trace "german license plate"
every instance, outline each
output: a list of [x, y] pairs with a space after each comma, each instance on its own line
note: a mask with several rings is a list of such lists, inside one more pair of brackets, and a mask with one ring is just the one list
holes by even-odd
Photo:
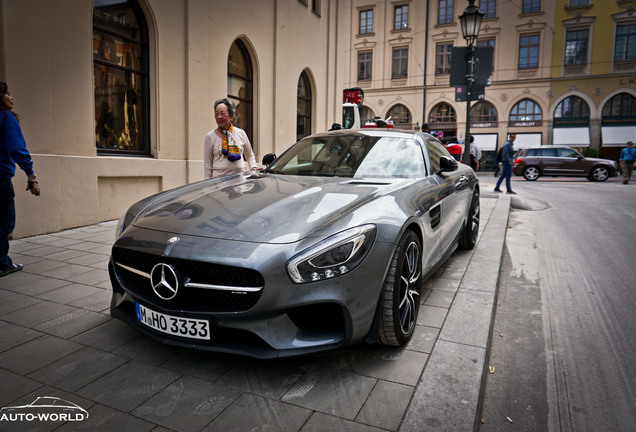
[[210, 326], [208, 320], [196, 319], [174, 316], [165, 314], [155, 311], [136, 302], [136, 313], [138, 321], [146, 326], [163, 333], [184, 338], [189, 338], [203, 340], [210, 340]]

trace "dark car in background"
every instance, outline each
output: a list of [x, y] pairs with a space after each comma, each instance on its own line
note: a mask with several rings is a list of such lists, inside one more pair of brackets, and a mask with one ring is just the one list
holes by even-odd
[[328, 132], [305, 137], [262, 170], [207, 180], [154, 195], [134, 204], [121, 220], [109, 267], [113, 289], [111, 315], [124, 321], [146, 335], [171, 345], [264, 358], [298, 355], [337, 348], [365, 341], [397, 346], [406, 344], [413, 334], [421, 301], [422, 283], [457, 247], [473, 249], [479, 230], [479, 183], [471, 167], [457, 163], [435, 137], [422, 133], [417, 134], [381, 129], [361, 129]]
[[518, 176], [522, 176], [529, 181], [533, 181], [542, 176], [558, 176], [585, 177], [592, 181], [603, 181], [618, 174], [618, 163], [611, 160], [585, 157], [575, 150], [567, 146], [555, 146], [551, 145], [531, 147], [521, 149], [516, 153], [513, 164], [513, 173]]

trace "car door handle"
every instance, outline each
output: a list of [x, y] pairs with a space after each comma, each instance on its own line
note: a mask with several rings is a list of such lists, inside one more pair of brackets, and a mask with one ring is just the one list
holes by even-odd
[[456, 182], [456, 188], [459, 189], [464, 189], [467, 187], [468, 187], [469, 182], [469, 178], [467, 176], [461, 175]]

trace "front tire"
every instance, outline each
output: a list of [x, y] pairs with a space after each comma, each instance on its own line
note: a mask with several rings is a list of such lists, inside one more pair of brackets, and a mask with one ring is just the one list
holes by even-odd
[[523, 173], [523, 177], [528, 181], [534, 181], [538, 179], [540, 175], [540, 172], [538, 168], [533, 166], [529, 166], [524, 169]]
[[407, 231], [402, 238], [394, 254], [383, 286], [381, 302], [381, 312], [379, 332], [379, 339], [382, 344], [396, 346], [403, 346], [409, 341], [413, 334], [418, 316], [422, 284], [422, 260], [420, 240], [413, 231]]
[[609, 171], [606, 167], [598, 166], [593, 168], [590, 174], [590, 180], [595, 181], [601, 182], [606, 181], [609, 177]]
[[460, 235], [459, 242], [459, 247], [463, 249], [473, 249], [477, 242], [479, 232], [480, 216], [480, 207], [479, 190], [476, 188], [473, 194], [470, 207], [467, 218], [466, 224]]

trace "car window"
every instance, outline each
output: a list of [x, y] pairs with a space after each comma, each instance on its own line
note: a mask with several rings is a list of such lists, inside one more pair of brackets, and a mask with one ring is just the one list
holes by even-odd
[[430, 160], [431, 168], [431, 173], [437, 173], [441, 169], [440, 162], [440, 157], [445, 156], [451, 158], [452, 157], [447, 148], [435, 140], [429, 139], [427, 142], [427, 148]]
[[[537, 149], [533, 149], [529, 150], [528, 154], [529, 156], [548, 157], [555, 157], [557, 156], [556, 149], [552, 148], [541, 148]], [[531, 151], [535, 154], [531, 154], [530, 152]]]
[[561, 149], [557, 149], [558, 155], [560, 157], [576, 158], [580, 155], [572, 149], [560, 148]]
[[315, 176], [360, 177], [414, 177], [424, 175], [425, 171], [422, 151], [418, 143], [412, 139], [392, 136], [387, 137], [351, 134], [349, 135], [334, 135], [322, 137], [305, 138], [294, 145], [282, 155], [268, 168], [266, 172], [281, 174]]

